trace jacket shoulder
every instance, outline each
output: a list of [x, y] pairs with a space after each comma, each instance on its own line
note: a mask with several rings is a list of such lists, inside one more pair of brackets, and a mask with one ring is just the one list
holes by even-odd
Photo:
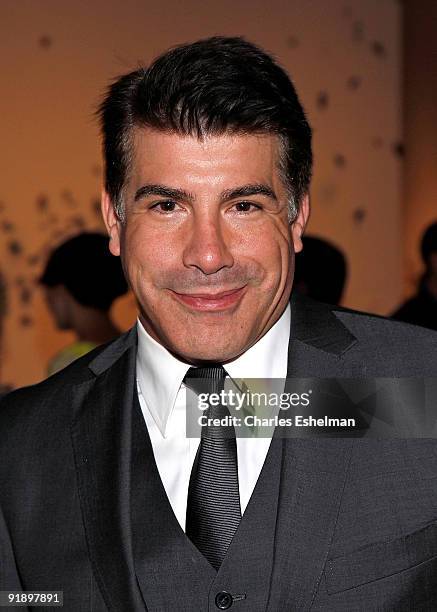
[[358, 341], [351, 350], [360, 353], [369, 370], [375, 370], [373, 376], [415, 376], [420, 377], [437, 376], [437, 332], [429, 329], [391, 319], [381, 316], [338, 307], [332, 307], [332, 312], [349, 330], [356, 337]]

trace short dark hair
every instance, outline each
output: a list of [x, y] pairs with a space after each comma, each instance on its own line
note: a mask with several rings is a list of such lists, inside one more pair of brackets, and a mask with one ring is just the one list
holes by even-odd
[[142, 68], [120, 77], [111, 85], [98, 111], [101, 124], [105, 165], [105, 186], [119, 217], [123, 218], [123, 190], [131, 163], [133, 127], [146, 127], [188, 135], [219, 135], [227, 132], [247, 134], [256, 133], [278, 134], [281, 142], [280, 171], [290, 197], [290, 215], [294, 217], [304, 194], [308, 191], [312, 166], [311, 129], [290, 78], [272, 57], [255, 45], [239, 37], [213, 37], [176, 47], [159, 56], [148, 68]]
[[427, 227], [425, 231], [422, 236], [421, 243], [421, 253], [422, 259], [429, 272], [430, 260], [431, 254], [437, 252], [437, 221]]
[[347, 276], [347, 261], [342, 251], [326, 239], [307, 235], [302, 237], [303, 250], [296, 255], [295, 263], [294, 286], [306, 295], [316, 300], [335, 305], [340, 304]]
[[40, 284], [47, 287], [64, 286], [73, 298], [81, 305], [105, 311], [109, 310], [114, 300], [127, 292], [128, 288], [123, 272], [120, 259], [112, 256], [109, 250], [109, 239], [107, 235], [91, 232], [83, 232], [67, 240], [54, 249], [49, 257], [42, 275], [39, 280]]

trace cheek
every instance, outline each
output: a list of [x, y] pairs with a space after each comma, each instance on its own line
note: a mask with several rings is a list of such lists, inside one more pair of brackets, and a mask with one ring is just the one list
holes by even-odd
[[258, 231], [254, 232], [247, 232], [240, 241], [240, 252], [249, 259], [255, 260], [261, 265], [265, 272], [266, 279], [269, 279], [269, 284], [276, 284], [278, 277], [287, 276], [290, 270], [293, 266], [293, 251], [290, 231], [288, 225], [278, 224], [265, 224], [264, 227], [260, 227]]
[[131, 224], [126, 230], [122, 244], [122, 259], [125, 272], [134, 288], [146, 284], [153, 283], [154, 277], [159, 278], [163, 271], [173, 268], [177, 265], [178, 257], [178, 249], [174, 240], [166, 236], [162, 231], [153, 231], [142, 224], [143, 223]]

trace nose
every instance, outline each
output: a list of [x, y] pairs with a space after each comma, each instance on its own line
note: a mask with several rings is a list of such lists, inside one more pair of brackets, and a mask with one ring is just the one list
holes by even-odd
[[191, 231], [183, 253], [183, 261], [185, 266], [190, 267], [195, 267], [207, 275], [213, 274], [226, 267], [232, 267], [234, 261], [229, 246], [229, 236], [227, 236], [226, 228], [222, 227], [222, 223], [219, 214], [212, 216], [205, 213], [193, 216]]

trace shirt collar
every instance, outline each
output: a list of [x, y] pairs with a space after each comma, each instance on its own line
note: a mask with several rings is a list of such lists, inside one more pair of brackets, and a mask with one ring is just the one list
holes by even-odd
[[[166, 427], [173, 410], [178, 392], [190, 365], [178, 359], [165, 348], [151, 337], [138, 319], [137, 324], [138, 333], [137, 376], [139, 391], [143, 396], [146, 404], [161, 434], [165, 437]], [[287, 372], [287, 362], [291, 315], [290, 305], [288, 305], [283, 314], [267, 333], [255, 344], [243, 354], [233, 361], [225, 364], [225, 368], [232, 379], [251, 378], [286, 378]]]
[[140, 391], [154, 420], [162, 435], [164, 436], [168, 420], [172, 412], [179, 389], [190, 365], [176, 358], [165, 348], [150, 336], [138, 318], [137, 322], [138, 336], [137, 367], [137, 379]]

